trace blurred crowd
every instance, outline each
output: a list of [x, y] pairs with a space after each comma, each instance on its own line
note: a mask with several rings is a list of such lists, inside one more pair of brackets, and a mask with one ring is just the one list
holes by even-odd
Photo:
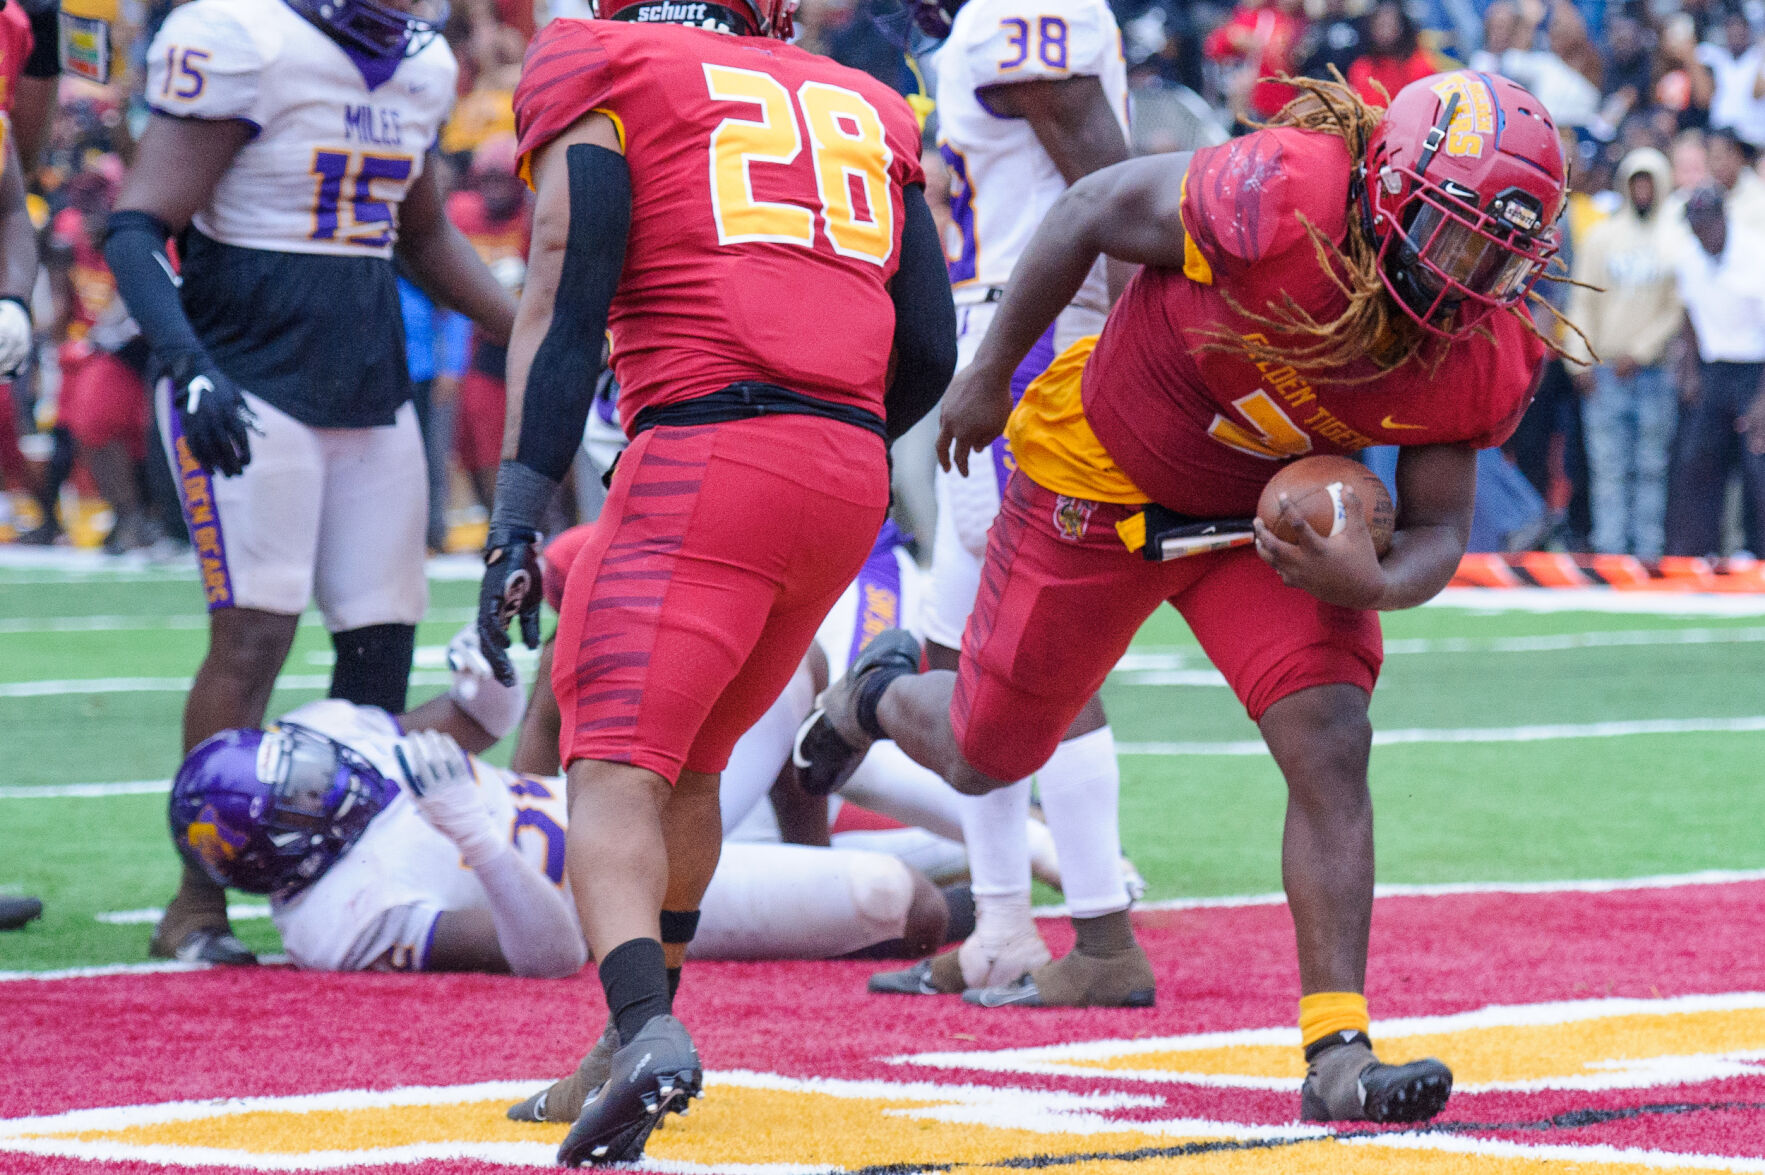
[[[1587, 366], [1551, 361], [1533, 406], [1486, 487], [1516, 505], [1477, 545], [1662, 556], [1765, 553], [1765, 190], [1757, 167], [1765, 138], [1765, 0], [1581, 0], [1244, 0], [1235, 7], [1187, 0], [1116, 0], [1133, 90], [1134, 148], [1147, 153], [1208, 145], [1274, 114], [1292, 93], [1279, 75], [1339, 76], [1375, 104], [1410, 81], [1460, 62], [1513, 77], [1531, 89], [1563, 130], [1575, 190], [1561, 229], [1563, 266], [1539, 310]], [[144, 350], [115, 292], [98, 245], [142, 121], [138, 59], [106, 87], [65, 78], [54, 128], [29, 178], [46, 261], [34, 308], [41, 346], [0, 416], [0, 539], [175, 555], [185, 540], [171, 481], [154, 436]], [[546, 18], [588, 15], [586, 0], [455, 0], [448, 36], [461, 65], [459, 102], [441, 141], [451, 216], [511, 290], [522, 283], [530, 214], [527, 189], [516, 176], [511, 98], [527, 41]], [[432, 549], [474, 548], [493, 484], [503, 421], [502, 353], [407, 283], [403, 327], [430, 459]], [[804, 0], [795, 21], [804, 46], [871, 73], [909, 95], [935, 137], [935, 107], [897, 0]], [[137, 56], [171, 2], [124, 4]], [[593, 511], [598, 485], [577, 486], [581, 510]]]

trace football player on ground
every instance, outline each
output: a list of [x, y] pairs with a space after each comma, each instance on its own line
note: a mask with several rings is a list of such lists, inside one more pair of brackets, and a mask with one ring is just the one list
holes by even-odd
[[[272, 895], [272, 916], [288, 953], [300, 967], [321, 970], [482, 970], [545, 978], [574, 974], [586, 960], [586, 948], [563, 886], [566, 816], [563, 780], [497, 768], [475, 757], [516, 725], [523, 691], [494, 681], [470, 627], [448, 647], [455, 680], [449, 693], [401, 716], [333, 699], [302, 705], [268, 728], [225, 731], [199, 744], [177, 772], [170, 808], [174, 839], [183, 855], [218, 884]], [[744, 844], [727, 849], [707, 894], [705, 928], [696, 941], [695, 958], [822, 958], [879, 948], [920, 955], [943, 942], [949, 907], [932, 884], [892, 857], [870, 852], [772, 844]]]
[[[1129, 157], [1126, 73], [1117, 23], [1104, 0], [914, 0], [910, 7], [923, 32], [947, 38], [936, 54], [939, 149], [950, 179], [950, 214], [959, 239], [948, 267], [958, 307], [959, 364], [972, 364], [1023, 248], [1069, 184]], [[1129, 897], [1119, 868], [1118, 769], [1113, 737], [1099, 701], [1092, 699], [1035, 776], [1044, 813], [1059, 848], [1078, 944], [1072, 955], [1052, 965], [1031, 916], [1030, 861], [1022, 833], [1030, 807], [1031, 779], [965, 801], [963, 821], [977, 912], [977, 932], [957, 950], [870, 981], [871, 990], [917, 995], [998, 987], [1029, 973], [1041, 1003], [1056, 1005], [1151, 1003], [1153, 972], [1127, 924]], [[923, 615], [927, 662], [933, 669], [955, 669], [964, 624], [975, 605], [988, 529], [997, 513], [1013, 459], [1001, 437], [971, 469], [936, 473], [937, 520], [930, 589]], [[1063, 349], [1102, 328], [1111, 293], [1100, 257], [1070, 303], [1044, 331], [1010, 376], [1014, 399]]]
[[[978, 357], [952, 387], [942, 415], [940, 458], [963, 467], [1005, 429], [1019, 464], [990, 537], [981, 590], [956, 673], [918, 673], [918, 645], [904, 633], [884, 634], [824, 699], [825, 715], [804, 736], [812, 772], [832, 776], [875, 738], [886, 737], [969, 793], [994, 790], [1037, 769], [1160, 602], [1177, 608], [1260, 728], [1290, 788], [1282, 867], [1299, 949], [1301, 1033], [1309, 1066], [1300, 1107], [1306, 1120], [1423, 1121], [1446, 1104], [1452, 1074], [1436, 1059], [1387, 1066], [1372, 1051], [1364, 983], [1374, 879], [1368, 704], [1382, 656], [1378, 611], [1419, 605], [1446, 585], [1464, 552], [1474, 498], [1476, 449], [1498, 444], [1518, 423], [1546, 348], [1522, 301], [1554, 252], [1566, 174], [1554, 127], [1535, 98], [1507, 79], [1457, 71], [1410, 84], [1381, 113], [1339, 86], [1309, 82], [1270, 127], [1192, 155], [1145, 157], [1074, 184], [1027, 248]], [[1247, 518], [1281, 462], [1312, 452], [1350, 452], [1377, 443], [1399, 445], [1396, 537], [1381, 560], [1357, 504], [1341, 534], [1321, 538], [1287, 505], [1282, 520], [1300, 528], [1290, 543], [1256, 521], [1253, 546], [1155, 562], [1167, 531], [1196, 520]], [[1011, 408], [1011, 373], [1082, 285], [1099, 254], [1142, 264], [1098, 337], [1074, 345]]]
[[582, 439], [607, 330], [631, 443], [614, 474], [607, 502], [566, 589], [552, 676], [571, 803], [567, 869], [622, 1045], [603, 1089], [586, 1104], [558, 1154], [568, 1164], [636, 1159], [658, 1117], [700, 1088], [701, 1062], [670, 998], [721, 845], [718, 777], [737, 738], [767, 710], [797, 669], [822, 619], [867, 557], [889, 504], [886, 445], [930, 409], [954, 368], [954, 317], [940, 244], [921, 189], [917, 122], [902, 97], [865, 75], [788, 45], [792, 0], [732, 0], [732, 4], [617, 0], [592, 21], [554, 20], [533, 43], [515, 99], [520, 148], [537, 193], [532, 253], [509, 359], [510, 416], [487, 546], [481, 609], [486, 651], [500, 661], [516, 616], [528, 645], [538, 644], [538, 522]]
[[[507, 338], [515, 304], [444, 216], [441, 190], [428, 158], [454, 94], [457, 66], [439, 34], [446, 0], [195, 0], [172, 11], [149, 49], [146, 97], [153, 112], [110, 225], [105, 256], [164, 376], [160, 417], [210, 609], [210, 644], [185, 705], [185, 751], [220, 729], [257, 727], [303, 610], [315, 596], [336, 649], [331, 696], [397, 713], [403, 711], [416, 626], [425, 610], [426, 476], [404, 354], [393, 259], [437, 300], [467, 314], [489, 338]], [[155, 955], [244, 963], [253, 958], [228, 931], [223, 893], [200, 871], [188, 869], [150, 947]], [[166, 244], [176, 234], [182, 273], [175, 275]]]

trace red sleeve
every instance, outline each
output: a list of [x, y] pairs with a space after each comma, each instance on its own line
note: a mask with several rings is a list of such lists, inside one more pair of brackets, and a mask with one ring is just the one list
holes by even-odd
[[[1496, 380], [1506, 382], [1507, 387], [1524, 390], [1504, 406], [1506, 410], [1493, 427], [1470, 442], [1477, 449], [1499, 447], [1513, 435], [1532, 402], [1544, 372], [1545, 344], [1523, 328], [1519, 331], [1524, 337], [1514, 346], [1498, 346]], [[1502, 332], [1497, 330], [1498, 340]]]
[[530, 45], [513, 101], [518, 140], [519, 170], [526, 177], [529, 157], [606, 100], [613, 78], [609, 55], [589, 22], [571, 19], [557, 19], [548, 24]]
[[1346, 214], [1349, 159], [1340, 137], [1277, 127], [1241, 136], [1219, 146], [1196, 151], [1183, 184], [1182, 223], [1190, 239], [1216, 273], [1231, 274], [1300, 245], [1311, 252], [1306, 222], [1331, 235], [1340, 229]]

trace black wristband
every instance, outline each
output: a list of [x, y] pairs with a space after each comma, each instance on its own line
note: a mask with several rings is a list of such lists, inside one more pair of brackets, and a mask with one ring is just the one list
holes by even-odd
[[492, 535], [513, 530], [539, 531], [539, 525], [560, 484], [517, 461], [505, 460], [499, 464], [496, 481], [494, 506], [490, 527]]
[[663, 909], [660, 913], [659, 921], [661, 940], [664, 944], [681, 944], [690, 943], [695, 935], [700, 921], [700, 910], [680, 911]]

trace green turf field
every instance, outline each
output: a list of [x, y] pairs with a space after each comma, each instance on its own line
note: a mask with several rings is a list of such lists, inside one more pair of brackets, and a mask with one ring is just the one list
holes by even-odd
[[[1759, 722], [1765, 668], [1765, 604], [1759, 616], [1675, 616], [1561, 612], [1546, 614], [1433, 607], [1387, 618], [1390, 653], [1373, 711], [1376, 729], [1401, 741], [1376, 747], [1373, 762], [1381, 881], [1415, 883], [1593, 878], [1765, 867], [1765, 837], [1758, 824]], [[29, 788], [166, 779], [177, 764], [182, 687], [205, 647], [200, 594], [191, 577], [172, 571], [78, 573], [0, 568], [0, 892], [38, 894], [49, 906], [44, 921], [0, 937], [0, 970], [143, 961], [151, 922], [97, 922], [95, 915], [159, 907], [174, 889], [177, 865], [165, 833], [163, 794], [30, 797]], [[1283, 790], [1271, 760], [1243, 745], [1257, 734], [1226, 688], [1208, 682], [1206, 661], [1173, 614], [1152, 620], [1105, 695], [1124, 755], [1123, 836], [1155, 898], [1277, 890]], [[432, 584], [431, 621], [422, 628], [413, 702], [440, 688], [436, 653], [470, 613], [477, 586], [457, 579]], [[329, 673], [329, 640], [311, 617], [292, 653], [273, 713], [318, 695]], [[241, 937], [258, 950], [277, 949], [268, 921], [240, 921]], [[1664, 733], [1625, 733], [1637, 722], [1677, 723]]]

